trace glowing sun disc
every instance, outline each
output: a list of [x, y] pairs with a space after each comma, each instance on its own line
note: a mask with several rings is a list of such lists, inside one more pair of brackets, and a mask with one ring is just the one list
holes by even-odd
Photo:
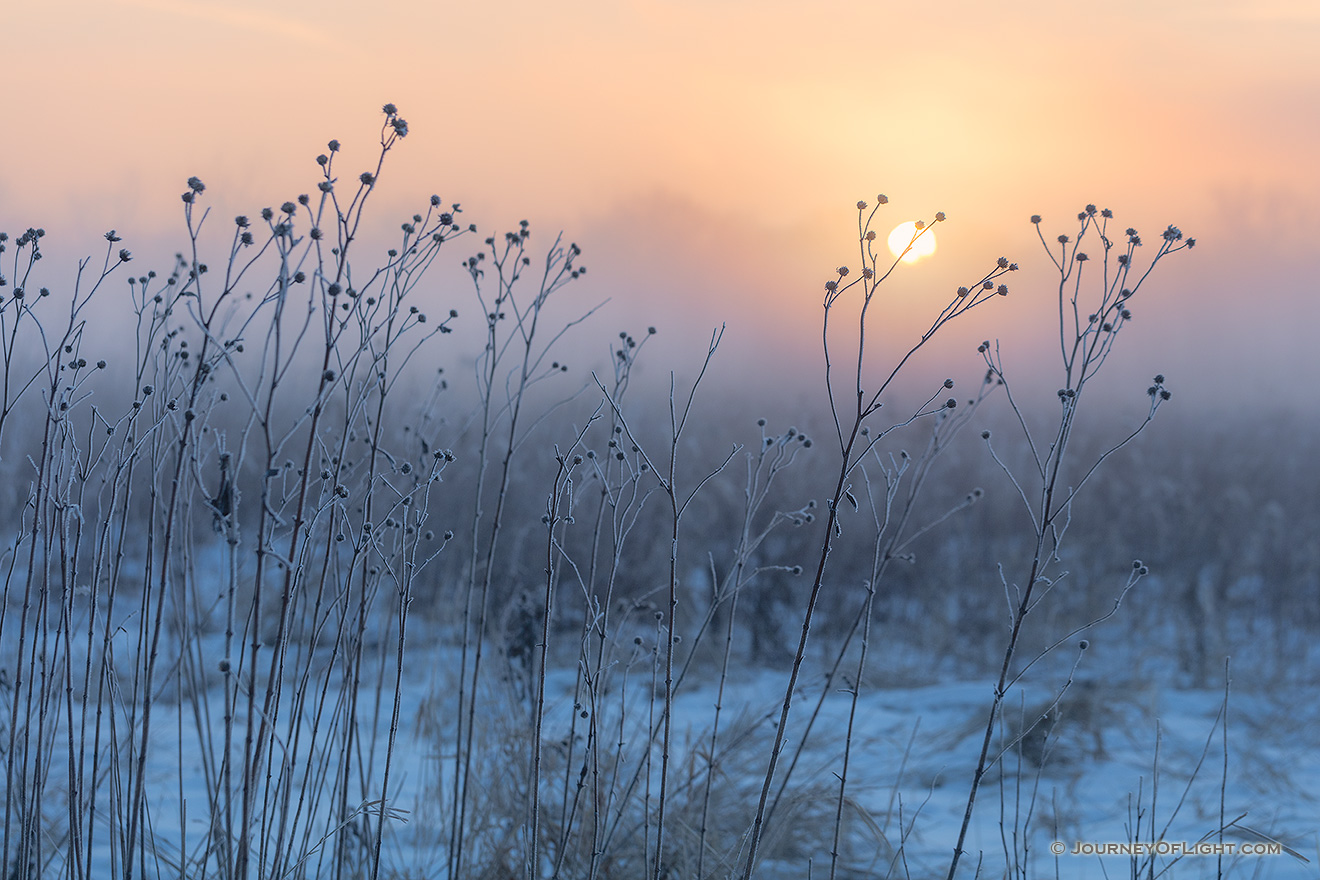
[[933, 229], [926, 228], [914, 242], [913, 238], [918, 232], [915, 221], [909, 221], [896, 226], [888, 237], [887, 244], [892, 254], [906, 263], [913, 263], [934, 253], [937, 248]]

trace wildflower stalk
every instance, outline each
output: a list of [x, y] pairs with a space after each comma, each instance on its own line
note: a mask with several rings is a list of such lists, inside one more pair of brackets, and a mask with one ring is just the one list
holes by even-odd
[[[883, 397], [901, 370], [942, 328], [971, 309], [1008, 292], [1006, 286], [993, 283], [1012, 269], [1005, 259], [972, 287], [961, 287], [915, 344], [901, 356], [872, 392], [865, 389], [868, 314], [879, 288], [899, 264], [901, 255], [882, 273], [872, 224], [879, 208], [889, 200], [882, 195], [869, 211], [866, 202], [858, 202], [858, 244], [862, 271], [853, 281], [845, 282], [850, 270], [840, 266], [836, 279], [826, 282], [822, 326], [826, 386], [840, 457], [839, 471], [827, 505], [825, 531], [802, 619], [801, 630], [791, 667], [751, 830], [742, 874], [743, 880], [754, 877], [757, 857], [770, 805], [770, 796], [787, 733], [790, 712], [802, 664], [805, 658], [814, 614], [823, 588], [826, 566], [835, 541], [842, 533], [838, 507], [846, 500], [856, 503], [850, 491], [850, 478], [862, 460], [888, 432], [957, 405], [955, 400], [934, 408], [924, 407], [907, 421], [881, 432], [862, 431], [866, 420], [881, 408]], [[847, 404], [836, 387], [830, 340], [830, 316], [843, 294], [860, 284], [862, 299], [857, 314], [856, 365], [848, 395], [853, 401]], [[930, 227], [923, 225], [914, 234], [914, 241]], [[942, 213], [936, 215], [936, 223], [945, 219]]]
[[[1057, 237], [1057, 254], [1040, 232], [1041, 217], [1031, 217], [1039, 238], [1059, 277], [1056, 291], [1064, 385], [1057, 394], [1061, 412], [1053, 437], [1043, 455], [1028, 429], [1024, 414], [1013, 397], [997, 348], [984, 341], [978, 348], [990, 372], [1006, 386], [1007, 396], [1033, 460], [1032, 482], [1038, 486], [1034, 502], [1028, 495], [1029, 482], [1021, 481], [995, 456], [988, 431], [981, 435], [1014, 487], [1034, 525], [1034, 547], [1025, 580], [1010, 591], [1009, 602], [1012, 612], [1008, 638], [987, 718], [982, 744], [947, 877], [955, 879], [981, 784], [998, 757], [991, 754], [995, 727], [1010, 688], [1022, 677], [1012, 671], [1026, 617], [1053, 585], [1049, 567], [1057, 560], [1075, 496], [1106, 459], [1133, 440], [1149, 425], [1160, 405], [1171, 397], [1160, 374], [1147, 392], [1151, 402], [1148, 413], [1136, 429], [1107, 450], [1072, 483], [1069, 478], [1068, 449], [1083, 391], [1111, 354], [1117, 336], [1132, 318], [1130, 302], [1156, 265], [1169, 254], [1195, 245], [1195, 239], [1184, 240], [1181, 231], [1170, 225], [1147, 268], [1138, 274], [1133, 267], [1136, 251], [1143, 243], [1135, 229], [1126, 229], [1126, 242], [1120, 246], [1110, 239], [1108, 225], [1113, 213], [1090, 205], [1078, 215], [1079, 229], [1075, 239], [1063, 233]], [[1085, 316], [1081, 282], [1091, 260], [1081, 246], [1093, 234], [1103, 252], [1095, 309]], [[1134, 564], [1135, 577], [1145, 576], [1147, 570], [1139, 561]]]

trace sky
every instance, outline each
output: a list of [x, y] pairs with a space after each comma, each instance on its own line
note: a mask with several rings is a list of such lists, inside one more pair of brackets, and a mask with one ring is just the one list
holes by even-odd
[[[142, 262], [164, 269], [183, 242], [180, 194], [189, 175], [201, 176], [218, 217], [255, 212], [315, 186], [315, 157], [332, 137], [344, 142], [341, 170], [372, 167], [383, 102], [395, 102], [411, 131], [390, 157], [373, 208], [382, 241], [433, 192], [463, 208], [485, 236], [528, 220], [543, 246], [559, 231], [581, 245], [588, 270], [569, 310], [609, 301], [599, 314], [601, 352], [616, 331], [660, 327], [654, 370], [693, 373], [712, 328], [728, 324], [721, 354], [735, 383], [759, 376], [785, 396], [819, 390], [821, 284], [856, 256], [857, 200], [889, 196], [878, 230], [943, 211], [937, 255], [894, 273], [876, 345], [897, 346], [920, 331], [958, 285], [979, 278], [1001, 254], [1020, 264], [1009, 298], [968, 317], [925, 367], [975, 376], [979, 340], [1001, 338], [1030, 375], [1045, 375], [1058, 347], [1049, 263], [1027, 218], [1040, 213], [1047, 236], [1074, 231], [1076, 213], [1089, 202], [1109, 208], [1151, 242], [1172, 222], [1199, 243], [1160, 269], [1137, 313], [1114, 379], [1141, 398], [1151, 371], [1161, 370], [1192, 412], [1296, 407], [1296, 391], [1320, 380], [1314, 342], [1320, 225], [1320, 62], [1320, 8], [1308, 0], [1121, 0], [1104, 4], [951, 0], [937, 4], [759, 0], [484, 2], [177, 0], [45, 0], [4, 11], [8, 76], [0, 102], [0, 229], [46, 228], [48, 253], [66, 266], [105, 247], [99, 234], [114, 227]], [[471, 300], [460, 272], [437, 268], [432, 296], [442, 305]]]

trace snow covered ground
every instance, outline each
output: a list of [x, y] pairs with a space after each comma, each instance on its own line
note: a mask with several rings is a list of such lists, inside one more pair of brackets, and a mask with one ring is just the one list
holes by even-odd
[[[1228, 770], [1224, 778], [1224, 740], [1218, 723], [1223, 691], [1176, 690], [1129, 682], [1079, 679], [1063, 697], [1030, 688], [1009, 694], [1002, 729], [1011, 740], [1040, 716], [1049, 715], [1050, 736], [1029, 731], [986, 777], [978, 798], [961, 875], [970, 877], [979, 858], [983, 877], [1003, 877], [1006, 861], [1026, 857], [1013, 876], [1087, 878], [1131, 877], [1145, 856], [1074, 854], [1073, 849], [1139, 841], [1159, 847], [1219, 842], [1220, 815], [1237, 823], [1224, 834], [1223, 876], [1283, 880], [1320, 877], [1320, 688], [1307, 693], [1233, 691], [1229, 701]], [[839, 877], [944, 877], [963, 813], [993, 684], [985, 680], [863, 690], [857, 707], [840, 846]], [[383, 864], [394, 877], [444, 877], [456, 664], [452, 649], [417, 646], [407, 664], [390, 805], [395, 814], [384, 840]], [[827, 694], [799, 760], [790, 796], [765, 842], [762, 877], [827, 877], [850, 696], [841, 686]], [[723, 699], [719, 785], [714, 801], [726, 826], [750, 824], [786, 681], [777, 671], [732, 672]], [[193, 748], [192, 713], [173, 706], [158, 714], [149, 763], [153, 835], [163, 851], [196, 844], [204, 836], [206, 791]], [[688, 678], [675, 704], [673, 780], [691, 780], [704, 770], [718, 682], [705, 669]], [[543, 801], [556, 810], [572, 769], [562, 755], [576, 701], [574, 671], [559, 668], [547, 680]], [[649, 670], [632, 679], [622, 733], [633, 761], [663, 703], [653, 693]], [[513, 763], [527, 759], [524, 702], [508, 694], [484, 705], [483, 736], [510, 736]], [[1213, 878], [1221, 865], [1217, 855], [1182, 856], [1168, 850], [1155, 856], [1154, 877]], [[805, 674], [790, 722], [785, 762], [794, 755], [821, 690], [821, 675]], [[1244, 847], [1275, 841], [1286, 846], [1275, 854], [1245, 854]], [[670, 834], [693, 834], [681, 810], [673, 809]], [[738, 861], [736, 849], [709, 858], [705, 871]], [[482, 780], [478, 797], [491, 796], [501, 780]], [[510, 779], [526, 772], [524, 765], [503, 767]], [[657, 758], [651, 769], [652, 797], [658, 785]], [[613, 709], [606, 726], [619, 724]]]

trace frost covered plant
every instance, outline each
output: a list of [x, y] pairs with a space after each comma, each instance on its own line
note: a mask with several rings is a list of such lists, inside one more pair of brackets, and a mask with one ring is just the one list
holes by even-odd
[[[111, 230], [100, 277], [79, 275], [64, 315], [45, 313], [24, 290], [34, 275], [44, 230], [24, 232], [5, 266], [16, 290], [0, 302], [4, 366], [0, 430], [21, 410], [34, 469], [2, 578], [0, 629], [10, 679], [5, 688], [3, 857], [7, 877], [70, 876], [379, 876], [382, 834], [396, 816], [394, 763], [407, 614], [417, 576], [444, 546], [424, 524], [449, 453], [400, 447], [386, 428], [402, 375], [418, 351], [458, 317], [429, 322], [414, 294], [442, 246], [464, 232], [437, 197], [402, 224], [396, 247], [369, 261], [359, 255], [365, 208], [389, 153], [409, 129], [387, 104], [374, 166], [341, 196], [336, 187], [337, 140], [321, 158], [318, 190], [236, 218], [220, 260], [203, 259], [206, 185], [192, 176], [181, 195], [188, 242], [167, 277], [151, 272], [127, 279], [130, 328], [112, 379], [94, 380], [109, 365], [83, 352], [112, 334], [88, 333], [87, 303], [133, 256]], [[178, 753], [178, 789], [156, 781], [161, 753]], [[158, 824], [173, 795], [185, 834], [176, 837]]]
[[[959, 287], [915, 343], [877, 371], [871, 364], [867, 333], [873, 311], [881, 308], [881, 288], [913, 244], [931, 227], [919, 222], [911, 243], [898, 257], [890, 258], [873, 227], [880, 208], [889, 201], [882, 193], [873, 208], [864, 201], [857, 202], [859, 272], [854, 276], [848, 266], [840, 266], [824, 285], [822, 332], [825, 386], [834, 429], [831, 445], [838, 456], [837, 476], [826, 505], [824, 531], [805, 608], [802, 613], [800, 634], [790, 671], [743, 864], [742, 878], [751, 880], [757, 869], [757, 856], [777, 795], [772, 797], [779, 774], [779, 762], [789, 730], [790, 714], [834, 542], [842, 537], [841, 508], [860, 509], [852, 482], [864, 482], [863, 464], [886, 436], [921, 420], [945, 416], [957, 408], [957, 399], [946, 396], [953, 383], [944, 383], [910, 415], [877, 431], [868, 422], [880, 411], [900, 373], [937, 333], [969, 311], [1009, 292], [1007, 286], [996, 281], [1017, 268], [1003, 259], [975, 283]], [[837, 312], [845, 309], [858, 331], [855, 340], [849, 340], [848, 366], [841, 369], [835, 363], [836, 329], [831, 322]], [[940, 211], [933, 222], [943, 222], [946, 216]], [[870, 603], [865, 605], [868, 620]]]
[[[1194, 247], [1195, 239], [1185, 239], [1177, 227], [1169, 225], [1143, 269], [1136, 264], [1142, 239], [1133, 227], [1116, 236], [1110, 229], [1113, 212], [1089, 204], [1077, 216], [1078, 227], [1075, 235], [1059, 234], [1052, 245], [1040, 230], [1042, 219], [1038, 214], [1030, 218], [1057, 274], [1058, 329], [1063, 382], [1057, 393], [1057, 416], [1048, 438], [1033, 434], [1007, 374], [997, 345], [987, 341], [977, 346], [990, 376], [1002, 383], [1031, 460], [1027, 474], [1014, 473], [997, 452], [989, 431], [981, 433], [991, 456], [1010, 481], [1031, 521], [1035, 547], [1021, 581], [1000, 580], [1011, 612], [1008, 637], [963, 818], [948, 873], [949, 880], [955, 878], [980, 787], [987, 773], [1014, 744], [996, 752], [994, 734], [1008, 695], [1036, 662], [1091, 627], [1116, 614], [1124, 597], [1149, 570], [1138, 561], [1128, 568], [1114, 606], [1108, 613], [1050, 641], [1041, 653], [1022, 662], [1018, 652], [1028, 614], [1044, 601], [1067, 573], [1056, 571], [1062, 542], [1071, 522], [1071, 503], [1109, 457], [1135, 439], [1153, 420], [1160, 406], [1172, 398], [1161, 373], [1146, 391], [1150, 401], [1146, 417], [1091, 462], [1074, 462], [1069, 453], [1083, 395], [1112, 353], [1118, 335], [1133, 318], [1132, 304], [1157, 264], [1172, 253]], [[1017, 739], [1031, 733], [1029, 727]]]

